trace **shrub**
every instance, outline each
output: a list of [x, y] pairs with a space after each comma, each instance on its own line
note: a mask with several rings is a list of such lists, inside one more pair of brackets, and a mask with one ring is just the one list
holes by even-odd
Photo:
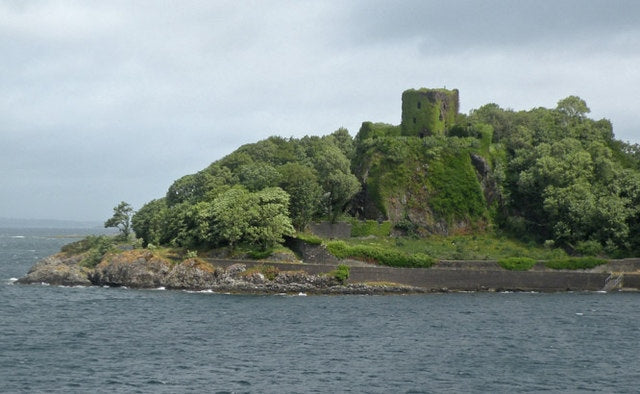
[[270, 265], [258, 265], [244, 271], [241, 275], [246, 277], [251, 275], [255, 273], [259, 273], [263, 275], [267, 280], [272, 281], [279, 275], [280, 271], [277, 267]]
[[346, 265], [342, 264], [341, 264], [337, 266], [336, 270], [332, 271], [331, 275], [342, 284], [346, 282], [350, 275], [350, 267]]
[[377, 246], [359, 245], [350, 246], [343, 241], [336, 241], [327, 243], [327, 249], [335, 256], [339, 258], [352, 258], [394, 267], [409, 267], [424, 268], [429, 267], [435, 263], [434, 259], [422, 253], [409, 254], [402, 252]]
[[596, 256], [602, 252], [603, 247], [598, 241], [592, 240], [587, 241], [583, 241], [577, 242], [575, 250], [578, 253], [583, 256]]
[[387, 221], [379, 223], [378, 221], [372, 220], [352, 220], [351, 235], [353, 237], [360, 237], [373, 235], [374, 236], [385, 237], [390, 235], [392, 226], [391, 222]]
[[271, 265], [267, 265], [265, 266], [261, 266], [261, 272], [268, 280], [272, 281], [274, 280], [277, 275], [278, 277], [280, 270], [276, 267]]
[[273, 250], [271, 247], [270, 249], [262, 250], [252, 250], [248, 252], [248, 256], [252, 259], [257, 260], [265, 259], [273, 254]]
[[106, 236], [98, 236], [90, 235], [78, 241], [70, 243], [61, 247], [61, 252], [71, 255], [75, 254], [79, 254], [88, 251], [93, 248], [103, 243]]
[[79, 264], [82, 266], [89, 268], [94, 268], [102, 259], [106, 253], [112, 250], [116, 241], [115, 237], [100, 236], [98, 237], [90, 236], [86, 238], [87, 242], [90, 246], [87, 251], [86, 255]]
[[89, 235], [83, 239], [63, 246], [60, 251], [68, 255], [74, 255], [85, 254], [79, 264], [84, 267], [93, 268], [99, 263], [107, 252], [114, 250], [114, 247], [121, 238], [112, 236], [99, 236]]
[[498, 262], [501, 267], [508, 270], [519, 271], [526, 271], [532, 268], [536, 264], [536, 260], [531, 258], [523, 257], [511, 257], [509, 258], [502, 259], [498, 261]]
[[304, 233], [296, 233], [296, 238], [308, 244], [317, 245], [323, 244], [322, 243], [322, 239], [319, 237], [312, 234]]
[[568, 257], [566, 258], [556, 259], [550, 260], [545, 262], [545, 266], [552, 269], [566, 269], [571, 270], [584, 269], [588, 269], [593, 268], [599, 265], [605, 264], [607, 260], [593, 257]]
[[419, 227], [408, 219], [406, 218], [395, 223], [394, 228], [397, 230], [402, 231], [405, 235], [416, 238], [419, 236], [418, 228]]
[[338, 258], [344, 258], [348, 257], [349, 253], [348, 254], [349, 246], [343, 241], [331, 241], [333, 242], [328, 242], [326, 246], [329, 252]]

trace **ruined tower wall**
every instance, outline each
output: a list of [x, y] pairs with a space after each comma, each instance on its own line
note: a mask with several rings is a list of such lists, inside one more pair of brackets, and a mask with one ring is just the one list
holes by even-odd
[[411, 89], [402, 93], [402, 118], [401, 127], [403, 136], [414, 136], [423, 137], [429, 135], [445, 135], [447, 130], [455, 124], [456, 119], [459, 109], [459, 91], [456, 89], [451, 90], [443, 89], [427, 89], [423, 88], [418, 90]]

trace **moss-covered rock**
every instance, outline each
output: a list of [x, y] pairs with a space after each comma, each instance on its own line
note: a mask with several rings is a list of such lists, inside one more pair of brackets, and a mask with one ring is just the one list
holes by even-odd
[[363, 141], [358, 157], [359, 165], [357, 174], [365, 185], [358, 201], [358, 213], [366, 219], [389, 220], [395, 225], [409, 220], [420, 232], [444, 234], [476, 226], [487, 221], [488, 213], [483, 184], [491, 184], [482, 179], [489, 176], [490, 168], [477, 166], [472, 161], [472, 156], [476, 150], [474, 138], [416, 137], [381, 137]]

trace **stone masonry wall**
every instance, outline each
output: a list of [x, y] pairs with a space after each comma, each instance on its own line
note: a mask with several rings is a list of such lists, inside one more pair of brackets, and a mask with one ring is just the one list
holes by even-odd
[[345, 239], [351, 237], [351, 229], [352, 225], [350, 223], [340, 222], [336, 223], [324, 222], [314, 223], [309, 224], [309, 230], [315, 235], [322, 238], [327, 239]]
[[[598, 291], [603, 289], [607, 278], [610, 274], [606, 272], [564, 271], [511, 271], [499, 269], [492, 269], [489, 264], [477, 269], [462, 269], [450, 267], [421, 269], [417, 268], [397, 268], [374, 266], [369, 267], [351, 266], [349, 283], [370, 282], [390, 282], [419, 287], [429, 291], [481, 291], [496, 290], [558, 292], [563, 291]], [[302, 271], [312, 274], [328, 273], [336, 268], [338, 264], [305, 264], [228, 260], [208, 260], [214, 265], [224, 267], [241, 262], [249, 267], [257, 265], [274, 265], [281, 271]], [[625, 274], [625, 279], [621, 287], [640, 289], [640, 274]]]

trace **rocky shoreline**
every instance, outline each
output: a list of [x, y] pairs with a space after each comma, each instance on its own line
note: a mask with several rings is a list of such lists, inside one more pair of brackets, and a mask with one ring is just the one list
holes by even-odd
[[[586, 291], [640, 291], [640, 259], [613, 260], [592, 269], [568, 270], [549, 269], [540, 262], [527, 271], [507, 270], [494, 261], [440, 261], [428, 269], [387, 267], [348, 260], [327, 259], [304, 263], [286, 256], [275, 255], [269, 260], [239, 260], [217, 255], [204, 258], [167, 257], [160, 253], [146, 249], [131, 249], [105, 255], [95, 267], [86, 267], [89, 252], [79, 253], [62, 252], [42, 259], [31, 268], [26, 276], [16, 281], [21, 284], [45, 284], [67, 286], [104, 286], [149, 289], [161, 288], [180, 290], [252, 294], [399, 294], [466, 291], [532, 291], [541, 292]], [[349, 276], [347, 280], [336, 273], [339, 264], [349, 265]]]
[[227, 293], [262, 294], [376, 294], [397, 294], [422, 293], [426, 291], [422, 288], [396, 284], [343, 283], [330, 274], [310, 274], [303, 271], [281, 271], [272, 269], [266, 274], [255, 268], [248, 268], [245, 264], [237, 263], [224, 268], [214, 266], [210, 263], [196, 258], [187, 259], [178, 263], [173, 263], [146, 250], [133, 250], [107, 256], [94, 268], [88, 268], [81, 265], [84, 255], [68, 255], [60, 253], [44, 258], [34, 265], [24, 277], [18, 279], [17, 284], [43, 284], [66, 286], [104, 286], [149, 289], [159, 288], [196, 291], [209, 291]]

